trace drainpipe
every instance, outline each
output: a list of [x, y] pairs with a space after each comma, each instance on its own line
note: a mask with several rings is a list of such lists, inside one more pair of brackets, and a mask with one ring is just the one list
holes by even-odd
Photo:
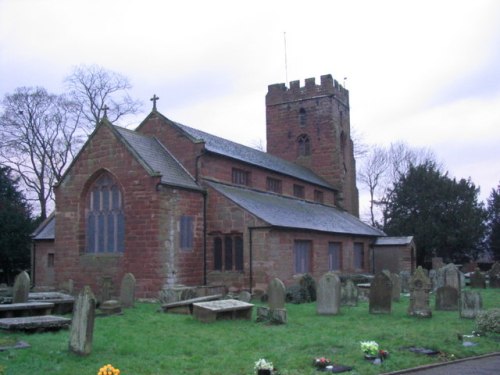
[[207, 284], [207, 193], [205, 190], [203, 193], [203, 285], [206, 286]]

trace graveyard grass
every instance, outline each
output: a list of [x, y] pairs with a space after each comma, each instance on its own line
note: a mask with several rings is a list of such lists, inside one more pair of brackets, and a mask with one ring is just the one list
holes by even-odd
[[[92, 353], [84, 358], [68, 352], [69, 331], [27, 334], [0, 331], [0, 344], [14, 341], [25, 341], [32, 346], [28, 349], [8, 350], [0, 352], [0, 375], [60, 374], [95, 375], [102, 366], [109, 364], [121, 370], [121, 375], [211, 374], [254, 375], [254, 362], [261, 358], [271, 360], [281, 375], [301, 374], [318, 374], [312, 365], [314, 357], [329, 357], [334, 363], [355, 367], [349, 374], [378, 374], [435, 362], [464, 358], [498, 351], [500, 335], [479, 336], [476, 347], [464, 347], [457, 337], [458, 334], [470, 334], [476, 327], [473, 319], [460, 319], [457, 312], [434, 311], [431, 319], [407, 317], [408, 297], [402, 297], [400, 302], [394, 302], [391, 315], [373, 315], [368, 313], [368, 302], [362, 302], [356, 307], [342, 307], [338, 316], [317, 316], [315, 303], [297, 305], [287, 304], [288, 324], [275, 326], [243, 320], [235, 321], [224, 320], [209, 324], [199, 322], [190, 316], [158, 312], [159, 304], [138, 303], [134, 308], [124, 310], [124, 315], [96, 318], [95, 322]], [[378, 367], [364, 360], [359, 341], [373, 340], [390, 353], [389, 359]], [[499, 307], [500, 289], [481, 290], [485, 309]], [[443, 354], [433, 357], [412, 353], [402, 348], [411, 346], [423, 347], [438, 350]]]

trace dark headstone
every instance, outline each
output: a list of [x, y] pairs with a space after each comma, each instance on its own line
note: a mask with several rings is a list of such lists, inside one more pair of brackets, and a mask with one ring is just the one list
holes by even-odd
[[26, 271], [23, 271], [16, 276], [12, 292], [13, 294], [12, 303], [24, 303], [28, 301], [28, 299], [30, 288], [30, 277]]
[[95, 313], [96, 300], [89, 286], [85, 286], [78, 296], [75, 302], [70, 332], [69, 350], [74, 353], [80, 355], [86, 355], [91, 354]]
[[478, 288], [482, 289], [486, 288], [486, 279], [484, 274], [477, 268], [476, 269], [472, 274], [470, 277], [470, 287], [473, 288]]
[[439, 311], [458, 311], [458, 304], [459, 294], [457, 289], [453, 287], [449, 286], [444, 286], [437, 289], [436, 292], [435, 305], [435, 309]]
[[462, 291], [460, 301], [460, 318], [466, 318], [475, 319], [478, 313], [482, 311], [482, 301], [481, 294], [477, 291]]
[[489, 287], [492, 288], [500, 288], [500, 264], [499, 262], [495, 262], [490, 270], [488, 274], [489, 276]]
[[373, 314], [378, 314], [391, 313], [392, 303], [392, 282], [388, 272], [383, 271], [376, 274], [370, 285], [369, 302], [369, 312]]
[[357, 306], [358, 302], [358, 300], [359, 292], [357, 287], [351, 279], [347, 279], [344, 284], [341, 285], [341, 306]]
[[429, 318], [433, 315], [429, 304], [429, 297], [431, 289], [431, 282], [429, 278], [425, 275], [421, 266], [419, 266], [410, 281], [410, 303], [408, 309], [408, 315], [412, 316]]
[[316, 303], [317, 313], [323, 315], [335, 315], [339, 313], [340, 306], [341, 284], [339, 277], [333, 272], [329, 272], [324, 274], [319, 281], [317, 289], [317, 298]]

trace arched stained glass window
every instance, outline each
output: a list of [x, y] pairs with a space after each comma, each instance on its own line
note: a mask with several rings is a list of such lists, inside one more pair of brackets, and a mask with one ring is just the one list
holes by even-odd
[[93, 183], [89, 191], [87, 207], [86, 230], [87, 241], [86, 252], [91, 253], [119, 253], [124, 251], [125, 224], [124, 217], [122, 195], [120, 188], [109, 173], [104, 173]]

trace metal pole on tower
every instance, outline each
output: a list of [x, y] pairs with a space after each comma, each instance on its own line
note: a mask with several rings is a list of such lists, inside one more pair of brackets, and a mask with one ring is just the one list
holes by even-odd
[[285, 85], [288, 85], [288, 76], [287, 59], [287, 49], [286, 36], [286, 32], [284, 32], [284, 44], [285, 62], [285, 76], [286, 80], [285, 81]]

